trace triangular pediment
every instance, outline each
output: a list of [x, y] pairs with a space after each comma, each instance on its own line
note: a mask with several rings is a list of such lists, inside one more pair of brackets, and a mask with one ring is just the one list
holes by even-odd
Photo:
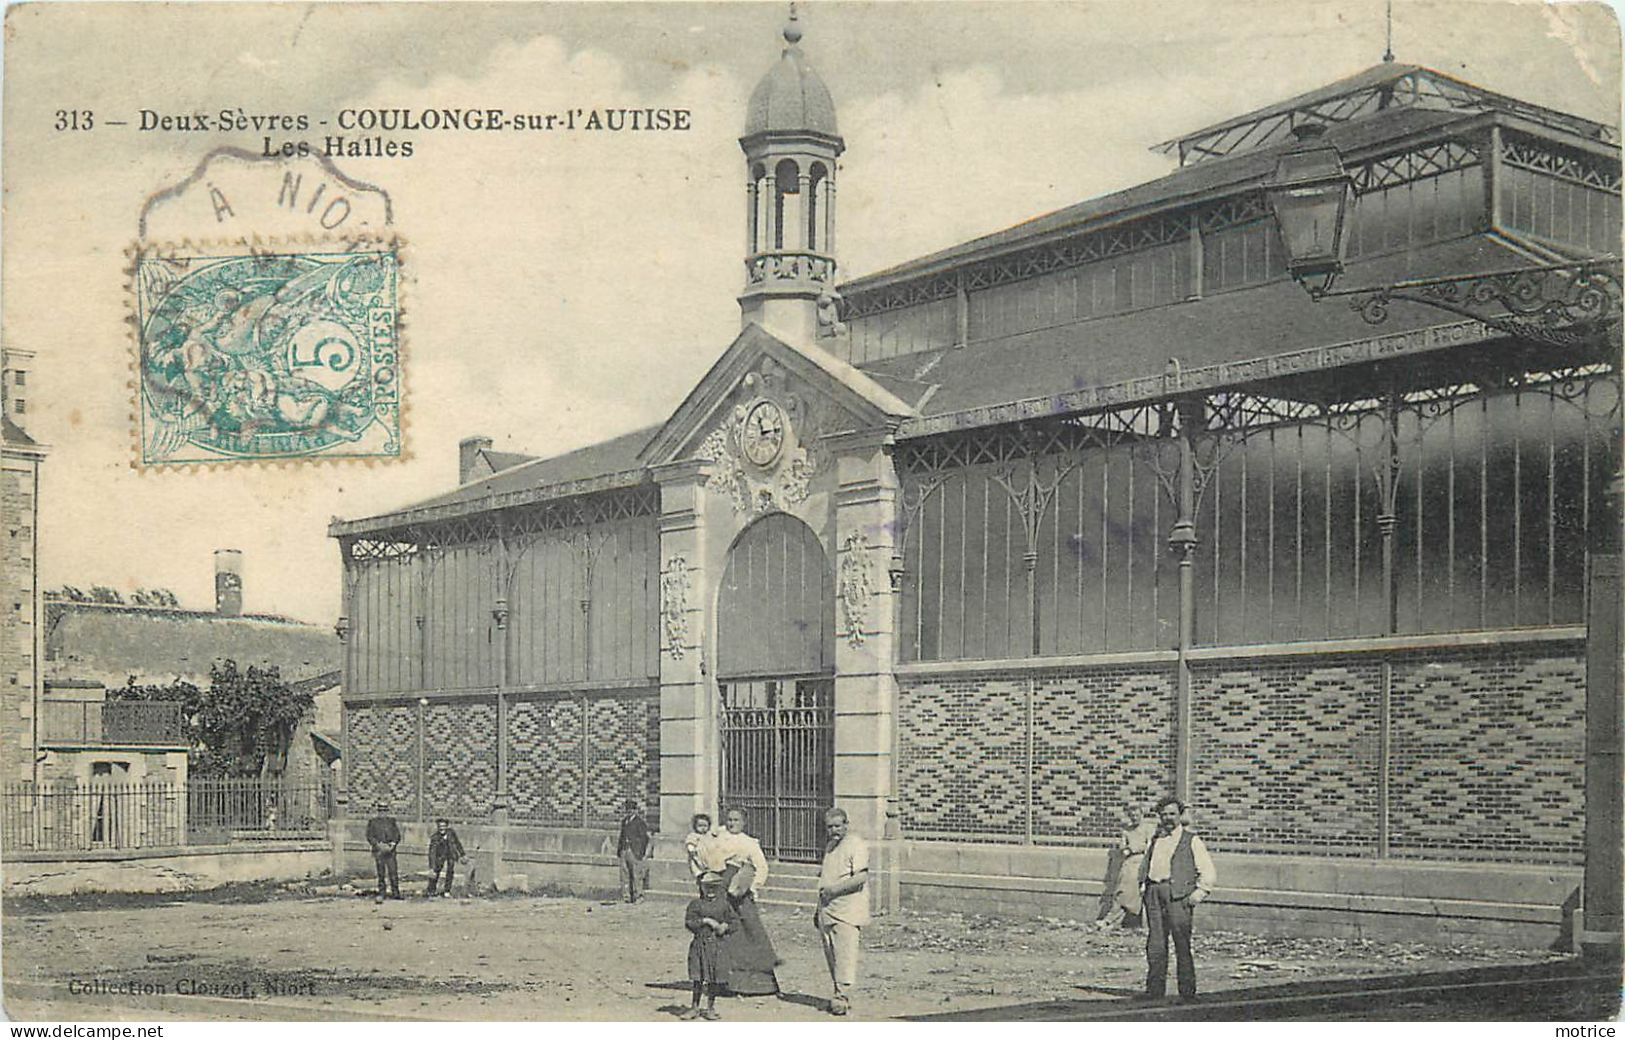
[[764, 467], [773, 465], [779, 451], [811, 448], [821, 439], [837, 433], [887, 429], [918, 414], [914, 407], [853, 366], [817, 348], [797, 348], [752, 323], [744, 329], [640, 453], [639, 460], [650, 467], [691, 458], [713, 459], [724, 446]]

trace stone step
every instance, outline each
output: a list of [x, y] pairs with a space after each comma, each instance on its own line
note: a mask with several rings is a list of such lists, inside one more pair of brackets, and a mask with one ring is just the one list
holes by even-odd
[[[794, 863], [774, 863], [770, 865], [767, 884], [758, 889], [757, 901], [764, 905], [809, 908], [814, 904], [817, 890], [818, 869], [815, 865]], [[668, 861], [657, 861], [652, 872], [649, 894], [672, 899], [690, 899], [695, 895], [692, 879], [685, 864]]]

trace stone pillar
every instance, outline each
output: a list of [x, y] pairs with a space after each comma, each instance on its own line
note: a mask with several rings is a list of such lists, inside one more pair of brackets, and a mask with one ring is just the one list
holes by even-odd
[[760, 204], [758, 197], [757, 182], [753, 178], [747, 182], [746, 188], [747, 208], [747, 228], [746, 257], [753, 255], [758, 251]]
[[823, 252], [833, 258], [836, 254], [836, 221], [835, 217], [836, 189], [832, 164], [831, 172], [826, 179], [828, 186], [826, 215], [825, 213], [826, 228]]
[[764, 180], [764, 190], [766, 202], [766, 229], [757, 252], [766, 252], [782, 248], [781, 205], [774, 172], [770, 170]]
[[895, 776], [897, 684], [893, 669], [896, 659], [895, 596], [888, 572], [894, 554], [901, 489], [888, 447], [889, 435], [884, 430], [837, 436], [828, 443], [837, 457], [835, 568], [836, 573], [835, 802], [849, 814], [853, 831], [869, 840], [875, 852], [870, 897], [875, 910], [883, 912], [897, 907], [901, 847]]
[[816, 236], [811, 222], [814, 218], [815, 207], [812, 203], [811, 196], [812, 189], [810, 175], [804, 170], [798, 177], [798, 230], [795, 248], [806, 250], [812, 250], [812, 243]]
[[[680, 840], [693, 813], [703, 811], [714, 814], [719, 801], [718, 748], [716, 705], [709, 670], [707, 590], [715, 583], [712, 571], [721, 561], [713, 561], [707, 544], [705, 519], [707, 462], [677, 462], [656, 468], [655, 476], [661, 487], [660, 546], [660, 814], [662, 838]], [[670, 849], [661, 849], [663, 859]]]
[[1582, 924], [1577, 938], [1584, 953], [1598, 958], [1618, 958], [1625, 929], [1625, 906], [1621, 886], [1625, 871], [1625, 821], [1621, 809], [1624, 762], [1622, 758], [1622, 684], [1621, 650], [1625, 642], [1625, 621], [1622, 617], [1621, 511], [1625, 504], [1625, 474], [1616, 472], [1607, 488], [1608, 507], [1604, 516], [1594, 521], [1588, 563], [1590, 569], [1586, 674], [1585, 857]]

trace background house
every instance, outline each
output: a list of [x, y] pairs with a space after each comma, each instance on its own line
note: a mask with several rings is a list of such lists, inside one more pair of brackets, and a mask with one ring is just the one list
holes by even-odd
[[[213, 663], [230, 658], [240, 666], [276, 667], [285, 681], [309, 686], [318, 698], [317, 715], [336, 713], [338, 645], [331, 630], [279, 616], [243, 613], [243, 559], [234, 549], [215, 552], [216, 602], [213, 611], [184, 608], [161, 590], [143, 590], [126, 596], [111, 590], [59, 590], [46, 594], [44, 608], [45, 673], [40, 744], [42, 780], [112, 774], [127, 780], [185, 779], [185, 749], [177, 706], [158, 702], [107, 702], [105, 693], [133, 681], [139, 685], [164, 685], [181, 679], [206, 688]], [[297, 749], [288, 756], [304, 770], [315, 750], [308, 726], [298, 736], [310, 749]]]

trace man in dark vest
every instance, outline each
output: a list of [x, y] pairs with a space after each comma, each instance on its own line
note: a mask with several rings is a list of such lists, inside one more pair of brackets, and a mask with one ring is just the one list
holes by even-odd
[[386, 879], [392, 899], [400, 899], [396, 850], [401, 840], [401, 834], [398, 823], [389, 812], [387, 803], [380, 802], [375, 816], [369, 820], [366, 830], [366, 837], [375, 861], [378, 883], [375, 901], [381, 903], [385, 897]]
[[1209, 895], [1217, 881], [1211, 857], [1200, 837], [1180, 822], [1186, 807], [1176, 798], [1166, 797], [1157, 804], [1158, 829], [1140, 866], [1140, 881], [1144, 896], [1144, 917], [1147, 929], [1147, 962], [1146, 996], [1155, 1000], [1166, 995], [1169, 938], [1173, 940], [1177, 965], [1177, 982], [1181, 1002], [1196, 999], [1196, 977], [1191, 943], [1193, 907]]

